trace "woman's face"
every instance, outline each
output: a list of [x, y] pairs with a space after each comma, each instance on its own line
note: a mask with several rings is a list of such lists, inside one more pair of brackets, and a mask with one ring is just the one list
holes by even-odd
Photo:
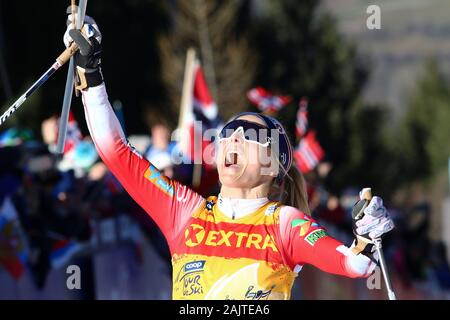
[[[242, 131], [236, 131], [230, 138], [220, 140], [217, 153], [217, 164], [219, 179], [222, 185], [231, 188], [254, 188], [264, 183], [270, 182], [277, 174], [278, 166], [273, 164], [273, 160], [271, 156], [270, 146], [265, 147], [255, 142], [245, 140], [244, 135]], [[245, 115], [238, 118], [240, 120], [244, 120], [260, 124], [264, 126], [266, 125], [259, 117], [252, 115]]]

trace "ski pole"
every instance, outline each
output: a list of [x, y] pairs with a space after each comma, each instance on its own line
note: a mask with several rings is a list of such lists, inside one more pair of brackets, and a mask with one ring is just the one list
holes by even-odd
[[[56, 149], [56, 153], [61, 154], [63, 153], [65, 144], [67, 129], [68, 122], [73, 90], [74, 86], [75, 64], [73, 57], [70, 62], [67, 78], [62, 108], [60, 120], [59, 125], [57, 145]], [[81, 29], [84, 23], [85, 16], [87, 3], [87, 0], [80, 0], [75, 24], [76, 29]], [[72, 13], [74, 10], [72, 5], [72, 7]], [[75, 20], [75, 16], [71, 17]]]
[[[385, 262], [384, 256], [382, 248], [382, 242], [381, 238], [378, 238], [373, 240], [374, 245], [379, 257], [380, 264], [384, 279], [386, 287], [388, 294], [389, 300], [396, 300], [396, 297], [394, 292], [392, 288], [386, 263]], [[366, 200], [366, 205], [362, 208], [365, 208], [372, 198], [372, 193], [370, 188], [364, 188], [362, 197], [365, 202]]]
[[374, 239], [374, 244], [379, 256], [380, 264], [382, 271], [389, 299], [390, 300], [396, 300], [396, 296], [392, 288], [388, 272], [383, 253], [382, 247], [381, 238], [376, 238], [378, 239]]
[[79, 48], [77, 44], [73, 43], [70, 47], [65, 50], [56, 58], [56, 62], [21, 96], [0, 116], [0, 127], [30, 96], [40, 87], [62, 66], [74, 55]]

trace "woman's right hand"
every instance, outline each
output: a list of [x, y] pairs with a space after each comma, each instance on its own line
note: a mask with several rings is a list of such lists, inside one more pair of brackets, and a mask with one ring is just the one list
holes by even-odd
[[67, 21], [67, 28], [63, 38], [65, 46], [68, 47], [74, 42], [79, 46], [80, 50], [78, 50], [74, 57], [76, 66], [77, 76], [77, 89], [82, 90], [100, 85], [103, 81], [103, 76], [101, 70], [101, 55], [102, 49], [100, 44], [102, 39], [101, 33], [94, 19], [85, 15], [84, 24], [81, 30], [74, 29], [73, 16], [70, 14]]

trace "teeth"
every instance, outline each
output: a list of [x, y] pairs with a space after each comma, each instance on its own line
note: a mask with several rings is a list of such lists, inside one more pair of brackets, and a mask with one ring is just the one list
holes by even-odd
[[226, 164], [237, 164], [237, 161], [238, 153], [234, 151], [230, 151], [226, 153], [226, 159], [225, 157]]

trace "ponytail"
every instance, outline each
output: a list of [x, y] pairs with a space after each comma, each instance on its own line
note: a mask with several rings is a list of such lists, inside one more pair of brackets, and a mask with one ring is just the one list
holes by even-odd
[[[294, 164], [289, 170], [285, 176], [280, 186], [278, 186], [277, 190], [272, 194], [271, 198], [273, 199], [277, 198], [283, 205], [295, 207], [304, 213], [309, 215], [310, 213], [307, 196], [306, 188], [306, 184], [303, 176]], [[275, 192], [275, 196], [273, 195]]]

